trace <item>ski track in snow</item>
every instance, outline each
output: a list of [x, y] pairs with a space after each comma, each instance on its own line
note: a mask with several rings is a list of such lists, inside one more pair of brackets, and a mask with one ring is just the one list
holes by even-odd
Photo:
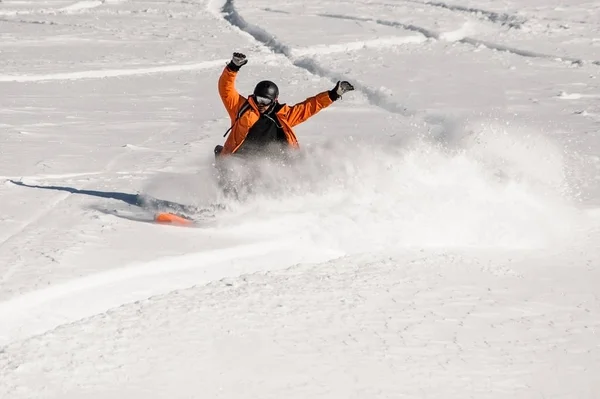
[[193, 71], [213, 68], [220, 65], [224, 65], [228, 60], [221, 60], [207, 61], [194, 64], [186, 64], [172, 65], [130, 69], [113, 69], [71, 72], [52, 74], [30, 75], [0, 75], [0, 82], [32, 82], [58, 80], [68, 80], [91, 79], [130, 76], [148, 74], [175, 72]]
[[[218, 60], [207, 61], [191, 64], [180, 64], [142, 68], [96, 70], [33, 75], [0, 75], [0, 82], [14, 82], [18, 83], [66, 80], [98, 79], [141, 75], [205, 70], [225, 65], [230, 59], [220, 59]], [[293, 57], [304, 57], [308, 55], [325, 54], [330, 54], [350, 51], [354, 51], [366, 48], [387, 48], [407, 44], [424, 42], [423, 36], [409, 36], [407, 37], [392, 37], [361, 41], [355, 41], [330, 45], [317, 45], [293, 50], [289, 50]], [[266, 56], [265, 60], [279, 59], [279, 56]]]
[[561, 92], [557, 97], [564, 100], [569, 100], [590, 99], [600, 98], [600, 94], [587, 94], [573, 93]]
[[[51, 201], [49, 205], [43, 208], [41, 211], [25, 221], [5, 238], [4, 240], [0, 242], [0, 248], [1, 248], [12, 241], [25, 232], [50, 213], [64, 201], [68, 199], [71, 195], [71, 193], [64, 193], [56, 194], [53, 201]], [[88, 173], [89, 174], [101, 174], [111, 171], [114, 165], [123, 157], [129, 154], [127, 151], [122, 153], [118, 154], [108, 161], [102, 170], [100, 171]], [[10, 266], [0, 279], [0, 287], [6, 283], [21, 265], [21, 262], [16, 262]], [[145, 142], [151, 140], [157, 136], [159, 136], [169, 130], [169, 127], [149, 136]]]
[[[234, 27], [249, 35], [257, 41], [275, 53], [285, 56], [293, 65], [307, 71], [312, 74], [335, 81], [348, 79], [348, 77], [320, 66], [314, 59], [301, 55], [307, 52], [301, 53], [298, 57], [293, 49], [260, 27], [249, 23], [244, 19], [236, 9], [234, 0], [226, 0], [221, 9], [223, 17]], [[388, 94], [382, 89], [373, 89], [361, 83], [356, 79], [352, 79], [355, 89], [365, 95], [370, 103], [387, 111], [407, 116], [415, 116], [416, 112], [389, 99]]]
[[521, 28], [527, 21], [525, 18], [505, 13], [501, 13], [477, 8], [458, 5], [453, 5], [438, 1], [424, 2], [416, 0], [401, 0], [410, 3], [446, 9], [452, 11], [467, 13], [482, 17], [486, 20], [494, 23], [508, 26], [512, 28]]
[[82, 0], [84, 1], [79, 1], [71, 5], [62, 8], [57, 11], [66, 12], [70, 12], [90, 9], [98, 7], [105, 3], [105, 0]]
[[[246, 22], [236, 9], [233, 0], [227, 0], [222, 8], [226, 21], [245, 32], [274, 52], [285, 56], [296, 66], [322, 77], [335, 81], [344, 78], [340, 75], [321, 66], [314, 60], [306, 56], [358, 50], [366, 48], [386, 48], [411, 43], [419, 43], [428, 39], [456, 41], [478, 47], [482, 46], [499, 51], [503, 51], [526, 57], [566, 61], [583, 65], [584, 60], [575, 58], [554, 56], [515, 48], [468, 37], [458, 37], [451, 39], [453, 35], [433, 31], [413, 24], [362, 17], [324, 13], [315, 15], [327, 18], [334, 18], [377, 23], [381, 25], [395, 27], [416, 32], [423, 36], [382, 38], [365, 41], [357, 41], [332, 45], [318, 45], [297, 49], [293, 49], [277, 40], [274, 36], [259, 27]], [[96, 70], [34, 75], [0, 75], [0, 82], [33, 82], [63, 80], [95, 79], [163, 73], [193, 71], [208, 69], [225, 64], [228, 60], [223, 59], [190, 64], [181, 64], [141, 68]], [[415, 113], [388, 99], [388, 95], [382, 90], [376, 90], [357, 83], [357, 89], [365, 94], [370, 103], [391, 112], [410, 116]], [[508, 20], [511, 16], [507, 14], [499, 14], [483, 10], [458, 6], [449, 6], [445, 3], [435, 2], [422, 3], [414, 0], [405, 0], [410, 2], [441, 7], [474, 13], [481, 13], [493, 20]], [[60, 9], [64, 11], [95, 8], [103, 4], [103, 1], [82, 1]], [[265, 11], [286, 13], [287, 12], [265, 7]], [[596, 65], [600, 65], [600, 61], [591, 61]], [[209, 10], [212, 6], [214, 14], [214, 7], [209, 4]], [[30, 23], [37, 23], [34, 21], [26, 21]]]
[[76, 173], [54, 174], [43, 174], [28, 176], [0, 176], [0, 179], [5, 180], [31, 179], [33, 180], [38, 179], [46, 179], [50, 180], [55, 179], [60, 179], [80, 177], [98, 175], [103, 172], [99, 171], [97, 172], [86, 172]]
[[[469, 37], [456, 37], [453, 41], [471, 45], [475, 47], [485, 47], [494, 50], [511, 53], [520, 56], [531, 58], [535, 58], [553, 60], [563, 62], [569, 62], [573, 64], [582, 65], [585, 63], [589, 63], [600, 66], [600, 61], [596, 60], [587, 60], [571, 57], [546, 54], [517, 48], [487, 41]], [[411, 24], [407, 24], [400, 22], [364, 17], [351, 16], [342, 14], [319, 13], [314, 15], [323, 17], [358, 21], [363, 22], [373, 22], [381, 25], [394, 27], [419, 32], [429, 39], [442, 40], [446, 37], [444, 34], [422, 27]]]
[[422, 43], [426, 40], [423, 36], [419, 35], [413, 36], [396, 36], [379, 38], [370, 40], [358, 41], [327, 45], [317, 45], [304, 48], [299, 48], [292, 50], [294, 58], [312, 55], [342, 53], [360, 50], [368, 48], [387, 48], [394, 47], [406, 44]]
[[[93, 176], [98, 176], [106, 174], [108, 172], [100, 170], [102, 171], [81, 172], [58, 174], [44, 174], [12, 176], [0, 176], [0, 180], [4, 180], [8, 184], [13, 184], [9, 181], [23, 181], [32, 182], [54, 180], [58, 180], [78, 178]], [[109, 172], [119, 175], [141, 175], [150, 174], [157, 171], [150, 169], [144, 169], [142, 170], [129, 170], [113, 171]], [[175, 151], [166, 151], [133, 145], [126, 145], [122, 148], [127, 148], [133, 151], [140, 151], [159, 152], [163, 153], [168, 152], [177, 152]]]
[[[26, 15], [47, 14], [73, 13], [77, 12], [84, 11], [96, 8], [104, 4], [106, 0], [83, 0], [74, 3], [70, 5], [57, 9], [43, 8], [32, 10], [24, 10], [4, 11], [0, 11], [0, 16], [22, 16]], [[27, 22], [26, 20], [21, 22]]]
[[[516, 55], [529, 58], [537, 58], [582, 65], [586, 63], [600, 66], [600, 60], [587, 60], [580, 58], [548, 54], [514, 47], [449, 32], [438, 32], [421, 26], [395, 21], [330, 13], [318, 13], [313, 15], [318, 17], [341, 19], [362, 22], [372, 22], [380, 25], [398, 28], [419, 33], [427, 39], [439, 40], [462, 43], [477, 47], [484, 47], [493, 50], [510, 53]], [[271, 44], [277, 40], [266, 32], [260, 33], [261, 28], [249, 24], [236, 12], [232, 1], [228, 1], [223, 11], [230, 10], [229, 21], [233, 24], [276, 52], [282, 53], [280, 49], [274, 48]], [[498, 14], [483, 10], [459, 6], [445, 7], [440, 3], [423, 3], [416, 1], [410, 1], [419, 4], [430, 5], [474, 13], [483, 13], [491, 19], [493, 14], [497, 20], [510, 19], [510, 14]], [[265, 8], [263, 10], [268, 12], [289, 14], [287, 11]], [[290, 58], [291, 54], [283, 54]]]
[[288, 15], [292, 14], [291, 12], [283, 10], [279, 10], [268, 7], [264, 8], [261, 9], [264, 11]]
[[[176, 261], [172, 258], [165, 258], [76, 279], [65, 283], [25, 294], [9, 300], [0, 304], [0, 348], [13, 340], [26, 338], [49, 331], [59, 326], [74, 322], [138, 300], [143, 300], [155, 295], [220, 279], [265, 269], [288, 268], [291, 264], [324, 262], [344, 255], [338, 252], [325, 249], [320, 250], [309, 243], [307, 248], [302, 248], [296, 239], [255, 243], [237, 247], [177, 256]], [[289, 257], [289, 263], [282, 265], [280, 260], [283, 255]]]
[[[23, 24], [44, 25], [59, 25], [59, 24], [53, 21], [31, 20], [14, 19], [0, 18], [0, 22], [9, 23]], [[3, 15], [1, 14], [0, 14], [1, 17]]]
[[378, 19], [371, 18], [367, 17], [358, 17], [350, 16], [342, 14], [324, 13], [319, 13], [314, 15], [326, 18], [330, 18], [350, 20], [362, 22], [373, 22], [381, 25], [399, 28], [420, 33], [424, 36], [429, 39], [433, 39], [440, 40], [440, 34], [434, 31], [412, 24], [406, 24], [401, 22], [395, 21], [389, 21]]

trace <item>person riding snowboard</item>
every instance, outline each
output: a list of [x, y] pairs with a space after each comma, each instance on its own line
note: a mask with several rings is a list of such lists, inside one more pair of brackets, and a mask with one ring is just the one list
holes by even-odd
[[300, 148], [293, 127], [305, 121], [340, 98], [345, 93], [355, 89], [348, 81], [338, 81], [333, 89], [322, 92], [299, 103], [291, 106], [278, 103], [279, 89], [275, 83], [268, 80], [260, 81], [256, 86], [252, 94], [246, 98], [238, 93], [235, 87], [236, 76], [241, 67], [248, 62], [245, 55], [235, 51], [231, 60], [223, 70], [218, 83], [219, 94], [231, 119], [231, 126], [226, 135], [230, 132], [223, 146], [218, 145], [215, 149], [215, 157], [220, 158], [226, 155], [262, 155], [269, 152], [274, 147], [275, 149]]

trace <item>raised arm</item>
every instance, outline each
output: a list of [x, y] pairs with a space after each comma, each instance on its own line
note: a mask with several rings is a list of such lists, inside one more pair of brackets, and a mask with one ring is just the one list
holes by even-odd
[[354, 90], [354, 87], [350, 83], [343, 81], [345, 82], [338, 82], [335, 87], [331, 90], [320, 93], [315, 96], [307, 98], [306, 100], [290, 107], [287, 113], [287, 121], [292, 127], [305, 121], [309, 118], [328, 106], [341, 97], [341, 95], [348, 91]]
[[235, 79], [240, 68], [248, 62], [245, 55], [240, 53], [233, 53], [233, 57], [229, 64], [224, 69], [219, 79], [218, 86], [219, 93], [225, 107], [232, 121], [235, 120], [238, 109], [245, 100], [244, 96], [241, 96], [235, 87]]

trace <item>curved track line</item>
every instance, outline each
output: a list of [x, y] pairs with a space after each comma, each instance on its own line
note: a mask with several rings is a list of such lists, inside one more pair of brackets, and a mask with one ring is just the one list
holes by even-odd
[[[317, 63], [314, 59], [307, 57], [296, 57], [292, 48], [283, 43], [263, 29], [258, 26], [249, 23], [244, 20], [235, 7], [234, 0], [226, 0], [222, 8], [223, 18], [234, 27], [248, 34], [258, 42], [277, 54], [283, 55], [295, 66], [305, 70], [315, 75], [335, 81], [346, 79], [347, 77], [323, 67]], [[355, 80], [352, 80], [356, 90], [363, 93], [371, 104], [390, 112], [400, 114], [406, 116], [415, 116], [417, 113], [397, 103], [390, 99], [387, 93], [380, 89], [373, 89]]]
[[179, 72], [209, 69], [220, 65], [224, 65], [230, 60], [215, 60], [211, 61], [207, 61], [194, 64], [185, 64], [164, 66], [132, 69], [112, 69], [72, 72], [52, 74], [40, 75], [0, 75], [0, 82], [32, 82], [56, 80], [71, 80], [92, 79], [116, 77], [150, 74], [173, 72]]
[[411, 24], [406, 24], [401, 22], [395, 21], [389, 21], [378, 19], [366, 17], [357, 17], [349, 16], [341, 14], [325, 13], [317, 13], [316, 16], [327, 18], [342, 19], [363, 22], [371, 22], [386, 26], [394, 27], [416, 32], [420, 33], [426, 37], [426, 38], [439, 40], [440, 36], [440, 33], [421, 27]]
[[59, 9], [58, 12], [67, 12], [67, 13], [96, 8], [104, 4], [106, 0], [82, 0], [65, 7]]
[[293, 50], [293, 55], [296, 57], [302, 57], [310, 55], [325, 54], [343, 53], [371, 48], [386, 48], [395, 47], [406, 44], [417, 43], [421, 43], [427, 40], [421, 35], [415, 35], [413, 36], [398, 36], [386, 37], [370, 40], [346, 42], [337, 44], [319, 45], [311, 46], [303, 48], [298, 48]]
[[[124, 304], [146, 299], [153, 296], [191, 287], [227, 277], [232, 277], [260, 271], [286, 268], [299, 263], [316, 263], [328, 261], [345, 255], [341, 252], [324, 249], [316, 249], [309, 243], [306, 248], [299, 247], [296, 239], [287, 239], [246, 245], [230, 248], [161, 259], [72, 280], [66, 283], [22, 295], [0, 304], [0, 348], [10, 342], [23, 339], [49, 331], [59, 326], [99, 314]], [[282, 265], [281, 259], [288, 259]]]
[[0, 14], [0, 22], [7, 23], [21, 24], [42, 25], [59, 25], [59, 24], [53, 21], [33, 20], [12, 19], [6, 18], [1, 18], [2, 14]]
[[[42, 219], [56, 208], [60, 204], [71, 196], [71, 191], [66, 193], [62, 193], [56, 196], [53, 202], [50, 203], [49, 206], [43, 208], [42, 211], [33, 216], [23, 223], [14, 231], [8, 236], [0, 242], [0, 248], [13, 240], [18, 236], [22, 234], [30, 227]], [[123, 157], [127, 156], [128, 152], [123, 152], [112, 157], [100, 172], [91, 172], [94, 173], [99, 174], [110, 171], [117, 162]], [[2, 276], [0, 279], [0, 288], [7, 282], [21, 265], [21, 263], [13, 263]], [[162, 134], [170, 129], [170, 126], [169, 126], [154, 134], [147, 138], [144, 143]]]
[[96, 8], [104, 4], [106, 0], [82, 0], [61, 8], [56, 9], [50, 8], [27, 9], [23, 10], [0, 11], [0, 16], [5, 16], [12, 17], [17, 16], [42, 15], [55, 15], [65, 13], [73, 13]]
[[424, 2], [416, 0], [401, 0], [410, 3], [446, 9], [450, 11], [455, 11], [472, 14], [482, 17], [481, 19], [512, 28], [520, 29], [528, 20], [525, 18], [505, 13], [501, 13], [477, 8], [458, 5], [453, 5], [438, 1], [426, 1]]
[[41, 174], [26, 176], [0, 176], [0, 180], [11, 180], [38, 179], [42, 179], [46, 180], [57, 179], [71, 178], [87, 176], [99, 175], [103, 173], [101, 170], [96, 172], [78, 172], [74, 173], [54, 174]]
[[[222, 59], [220, 60], [207, 61], [193, 64], [180, 64], [145, 68], [125, 69], [110, 69], [33, 75], [0, 75], [0, 82], [16, 82], [20, 83], [29, 82], [37, 82], [63, 80], [72, 80], [97, 79], [160, 73], [182, 72], [209, 69], [224, 65], [230, 60]], [[418, 43], [423, 41], [422, 37], [414, 36], [396, 37], [364, 41], [357, 41], [332, 45], [321, 45], [311, 46], [296, 50], [292, 50], [286, 47], [278, 47], [275, 52], [284, 55], [290, 59], [294, 59], [311, 54], [328, 54], [337, 52], [354, 51], [369, 47], [377, 47], [381, 48], [390, 47], [411, 43]], [[263, 40], [268, 34], [264, 33], [264, 35], [257, 35]], [[267, 60], [271, 59], [275, 57], [267, 57]], [[262, 43], [262, 40], [257, 39]]]
[[[455, 40], [458, 42], [471, 45], [476, 47], [483, 46], [490, 49], [509, 53], [524, 57], [544, 59], [562, 62], [569, 62], [573, 64], [581, 65], [588, 63], [595, 65], [600, 65], [600, 61], [596, 60], [585, 60], [578, 58], [540, 53], [533, 51], [526, 50], [469, 37], [465, 37]], [[327, 18], [341, 19], [365, 22], [373, 22], [382, 25], [394, 27], [419, 32], [429, 38], [438, 40], [442, 38], [442, 34], [425, 28], [410, 24], [405, 24], [401, 22], [371, 18], [350, 16], [341, 14], [320, 13], [315, 15]]]

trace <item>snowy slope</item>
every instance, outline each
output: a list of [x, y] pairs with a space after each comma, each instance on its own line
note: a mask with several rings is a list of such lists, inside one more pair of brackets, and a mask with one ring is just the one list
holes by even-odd
[[[0, 206], [0, 398], [201, 397], [599, 397], [600, 305], [596, 287], [600, 284], [600, 143], [599, 132], [600, 8], [595, 2], [487, 1], [308, 1], [281, 4], [268, 1], [5, 1], [0, 2]], [[280, 100], [291, 104], [331, 87], [341, 78], [351, 80], [357, 89], [296, 129], [306, 158], [290, 170], [263, 169], [272, 188], [242, 204], [222, 199], [212, 179], [212, 150], [230, 124], [216, 91], [216, 80], [234, 50], [246, 52], [250, 61], [239, 74], [237, 89], [247, 95], [259, 79], [269, 78], [280, 84]], [[196, 229], [172, 228], [115, 217], [113, 210], [137, 212], [138, 193], [202, 208], [216, 204], [227, 205]]]

